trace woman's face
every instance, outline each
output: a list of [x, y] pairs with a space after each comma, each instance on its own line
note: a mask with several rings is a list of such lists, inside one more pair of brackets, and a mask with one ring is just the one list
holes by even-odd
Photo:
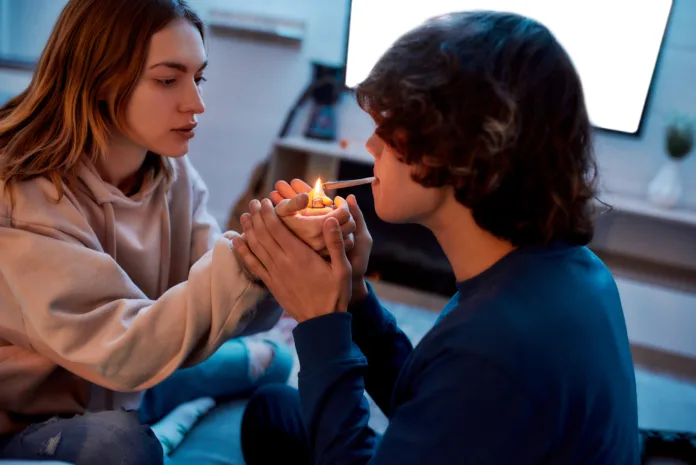
[[188, 153], [190, 139], [194, 137], [198, 114], [204, 113], [205, 107], [202, 99], [200, 85], [204, 81], [203, 72], [207, 63], [206, 53], [201, 35], [196, 27], [184, 19], [178, 19], [152, 36], [145, 68], [129, 100], [126, 119], [127, 136], [133, 143], [150, 151], [168, 157], [179, 157]]

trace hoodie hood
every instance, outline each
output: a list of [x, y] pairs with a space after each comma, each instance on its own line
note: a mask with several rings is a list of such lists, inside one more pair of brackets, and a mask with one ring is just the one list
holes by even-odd
[[161, 172], [155, 175], [151, 172], [147, 174], [138, 193], [132, 196], [127, 196], [116, 187], [103, 181], [96, 168], [92, 162], [87, 157], [80, 162], [77, 173], [85, 188], [87, 188], [82, 190], [89, 195], [97, 204], [101, 205], [107, 203], [111, 203], [120, 207], [127, 208], [136, 208], [149, 198], [165, 181], [165, 173]]
[[115, 260], [119, 262], [119, 242], [116, 238], [124, 234], [116, 234], [117, 216], [120, 224], [140, 229], [142, 234], [143, 229], [155, 229], [160, 231], [159, 238], [151, 242], [159, 242], [159, 257], [161, 261], [157, 288], [155, 294], [159, 295], [166, 290], [169, 270], [169, 253], [171, 238], [169, 210], [167, 199], [166, 178], [165, 173], [161, 170], [156, 176], [152, 171], [147, 174], [139, 191], [132, 196], [128, 196], [116, 187], [103, 180], [91, 160], [84, 158], [80, 163], [77, 173], [80, 184], [80, 190], [89, 197], [100, 210], [103, 217], [103, 250]]

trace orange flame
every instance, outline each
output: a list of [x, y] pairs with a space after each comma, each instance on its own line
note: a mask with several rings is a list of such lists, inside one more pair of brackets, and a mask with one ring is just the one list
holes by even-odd
[[331, 206], [333, 202], [330, 198], [326, 196], [322, 186], [323, 186], [320, 178], [318, 178], [313, 189], [308, 192], [309, 197], [308, 208], [323, 208], [327, 206]]

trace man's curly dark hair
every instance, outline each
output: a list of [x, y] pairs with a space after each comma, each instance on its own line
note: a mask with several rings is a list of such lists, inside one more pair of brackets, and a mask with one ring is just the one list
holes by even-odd
[[368, 78], [355, 89], [358, 103], [377, 123], [376, 133], [403, 156], [403, 162], [414, 166], [414, 179], [424, 186], [454, 186], [457, 201], [470, 209], [477, 224], [497, 237], [510, 241], [516, 246], [548, 243], [558, 240], [586, 246], [592, 238], [596, 179], [596, 165], [592, 149], [591, 130], [580, 79], [568, 55], [546, 27], [531, 19], [508, 13], [478, 11], [451, 14], [434, 18], [398, 39], [376, 64]]

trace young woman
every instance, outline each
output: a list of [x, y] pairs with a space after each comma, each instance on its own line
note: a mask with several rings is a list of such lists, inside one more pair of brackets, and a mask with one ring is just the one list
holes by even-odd
[[[70, 0], [57, 21], [28, 88], [0, 110], [0, 399], [0, 458], [28, 458], [47, 456], [72, 463], [161, 463], [163, 452], [147, 426], [181, 402], [204, 396], [242, 394], [264, 383], [286, 381], [292, 362], [286, 350], [267, 342], [230, 339], [269, 328], [278, 320], [281, 309], [266, 297], [268, 292], [251, 281], [232, 251], [231, 232], [223, 236], [206, 209], [207, 193], [204, 183], [185, 155], [204, 106], [200, 91], [207, 62], [203, 23], [183, 0]], [[278, 212], [301, 239], [321, 250], [321, 218], [300, 218], [290, 202]], [[345, 204], [328, 215], [339, 219], [347, 236], [356, 228]]]
[[[611, 273], [587, 247], [593, 232], [594, 165], [590, 129], [581, 83], [569, 57], [547, 28], [533, 20], [507, 13], [473, 12], [440, 16], [404, 35], [386, 52], [356, 92], [360, 104], [378, 125], [366, 147], [374, 157], [374, 206], [381, 220], [422, 224], [433, 232], [451, 263], [459, 288], [427, 335], [415, 349], [363, 280], [372, 242], [353, 197], [348, 199], [358, 226], [353, 251], [346, 257], [335, 220], [328, 219], [324, 228], [331, 247], [330, 265], [286, 231], [268, 199], [250, 205], [251, 215], [242, 217], [246, 239], [234, 238], [235, 248], [253, 272], [262, 279], [283, 307], [300, 322], [294, 332], [300, 362], [299, 393], [286, 386], [264, 386], [251, 397], [242, 425], [243, 450], [248, 465], [282, 462], [349, 464], [626, 465], [640, 462], [634, 370], [619, 293]], [[391, 420], [382, 438], [368, 427], [369, 408], [363, 395], [366, 390]], [[274, 201], [308, 190], [308, 185], [278, 183]], [[320, 291], [305, 284], [324, 277]], [[301, 265], [301, 280], [291, 271]]]

